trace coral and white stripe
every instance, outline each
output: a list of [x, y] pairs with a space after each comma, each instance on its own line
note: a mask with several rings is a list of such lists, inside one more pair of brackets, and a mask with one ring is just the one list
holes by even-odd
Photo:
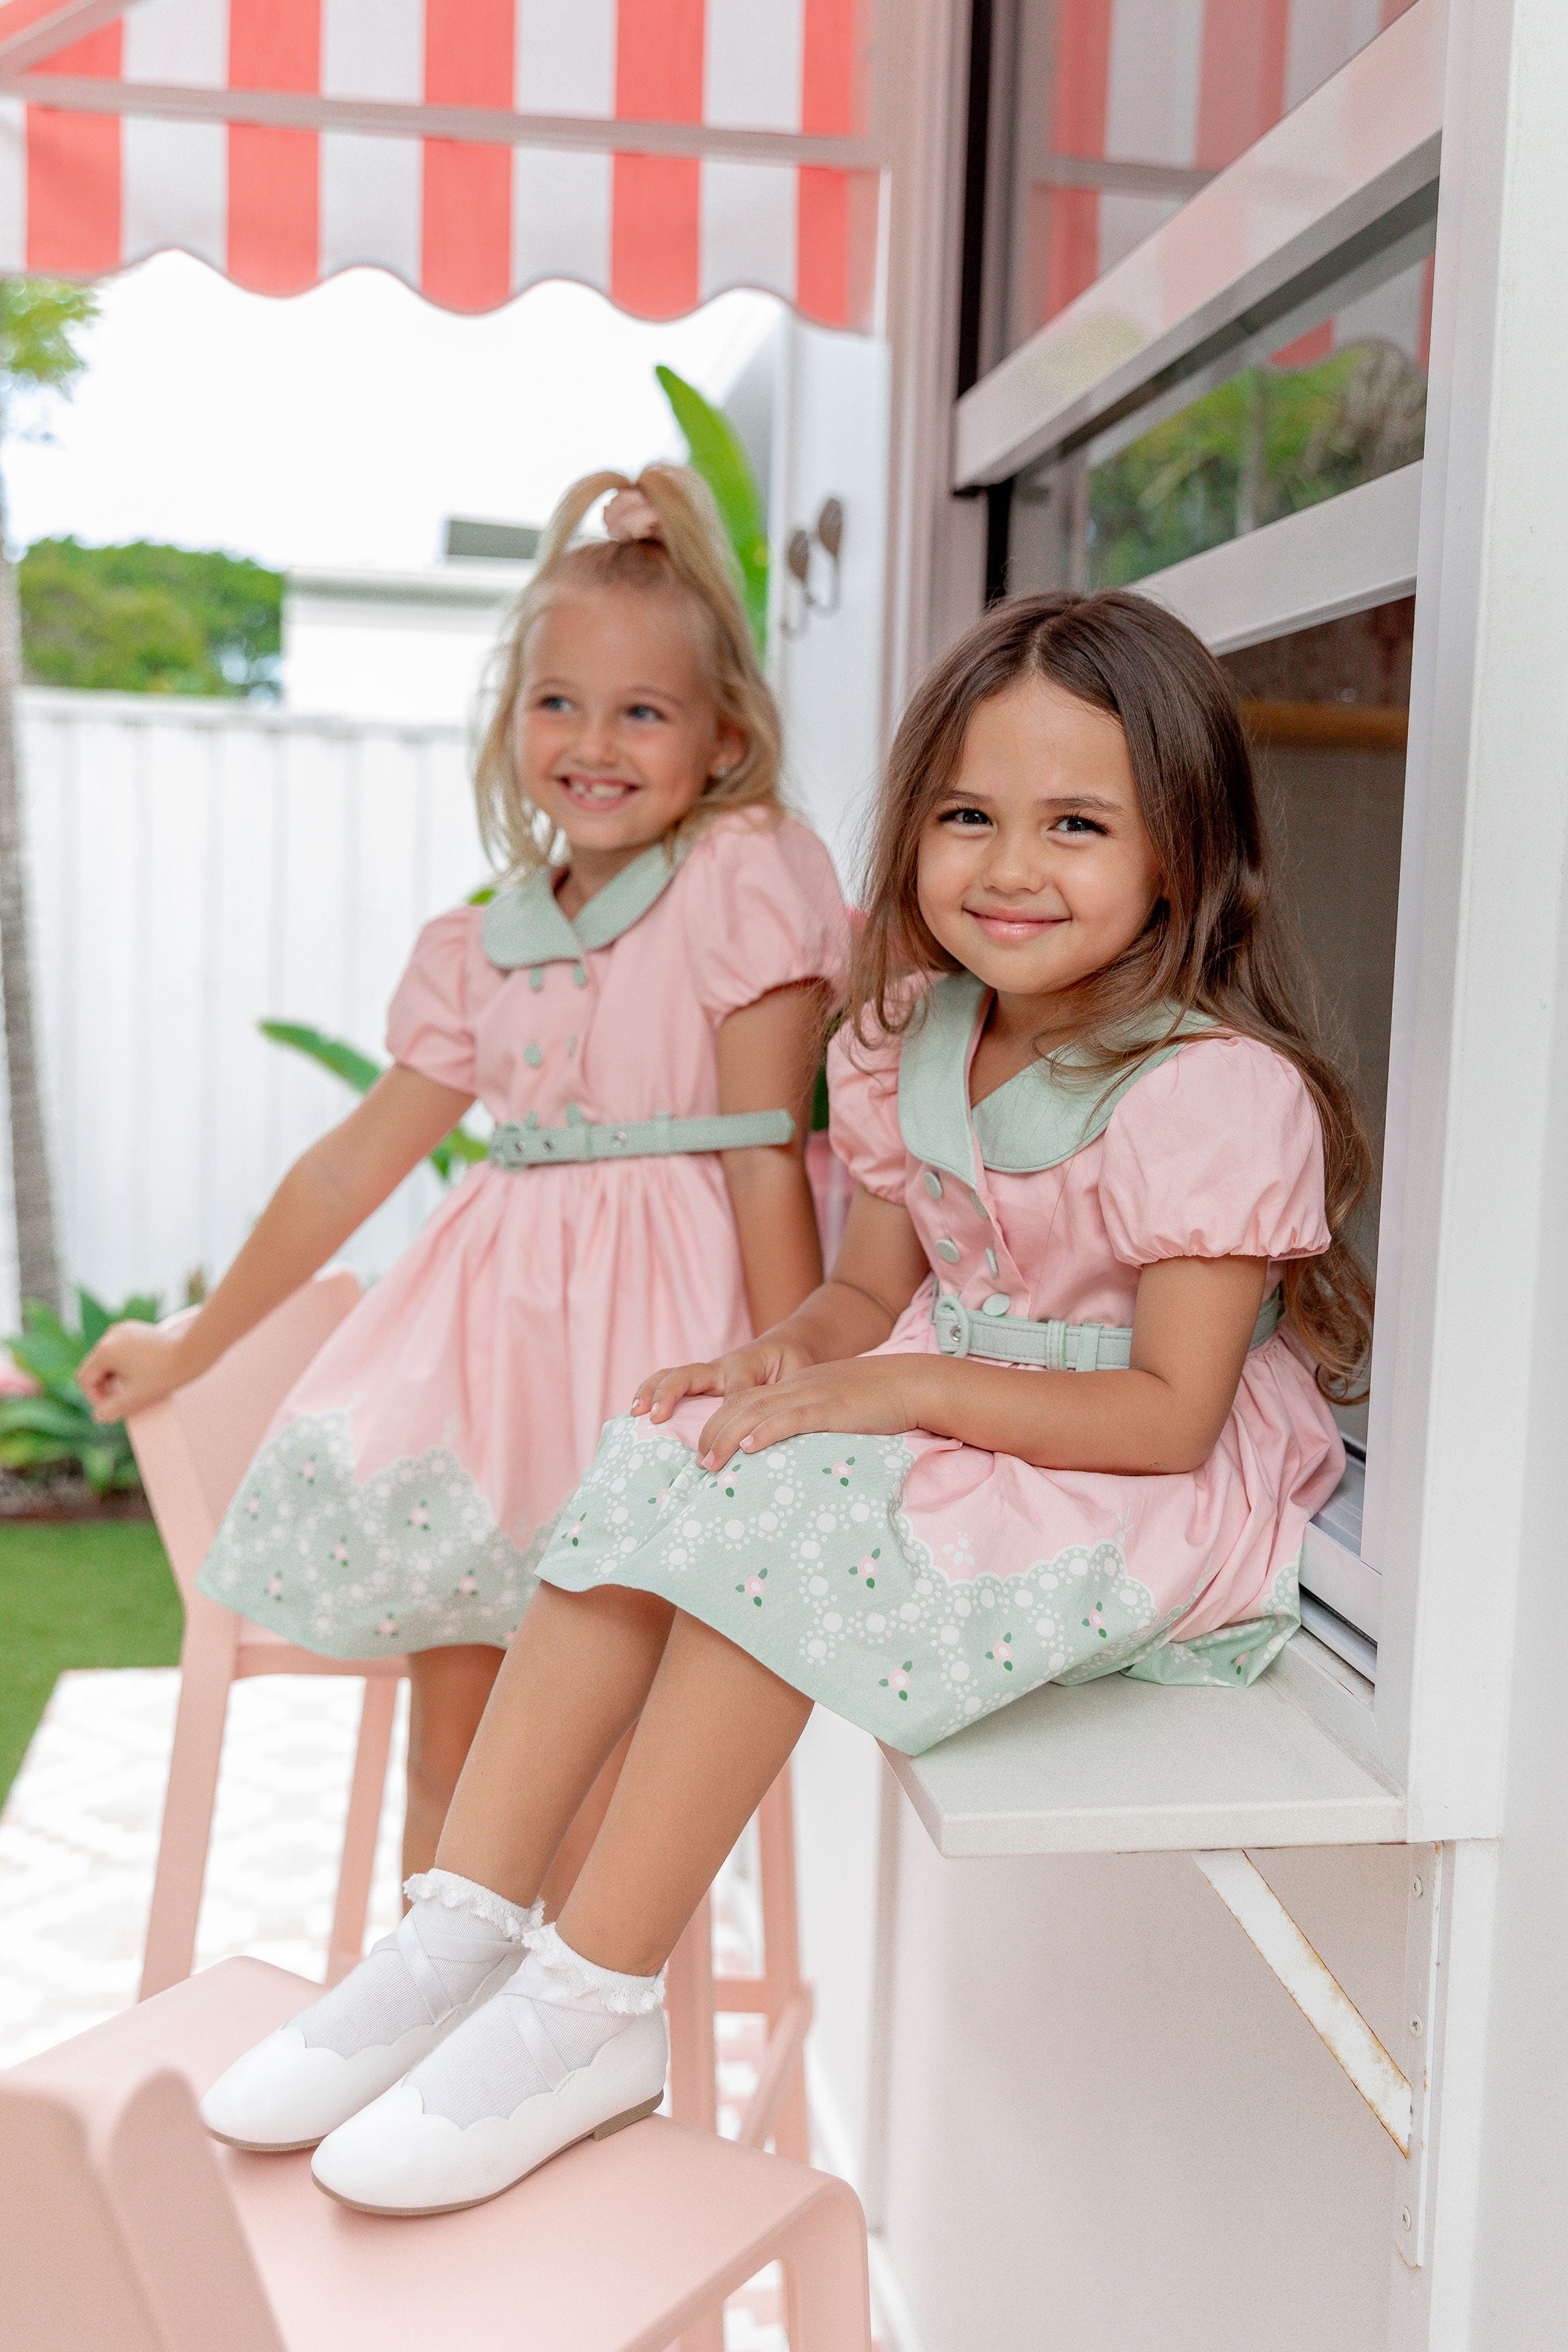
[[[129, 0], [121, 16], [26, 66], [38, 100], [24, 103], [16, 74], [0, 100], [0, 268], [96, 276], [169, 245], [188, 248], [257, 291], [293, 293], [353, 263], [382, 265], [450, 309], [482, 311], [547, 275], [581, 278], [641, 316], [674, 316], [732, 284], [763, 287], [830, 325], [868, 325], [879, 187], [867, 128], [870, 0]], [[498, 143], [423, 134], [419, 118], [373, 130], [364, 114], [387, 107], [485, 110], [497, 118]], [[604, 128], [603, 141], [531, 145], [518, 117], [555, 118]], [[826, 153], [724, 152], [728, 132], [826, 142]], [[5, 41], [39, 16], [39, 0], [0, 5], [0, 75]], [[659, 126], [651, 152], [617, 152], [616, 123]], [[266, 120], [226, 121], [224, 100], [242, 91]], [[210, 93], [210, 120], [170, 119]], [[137, 85], [161, 111], [137, 114]], [[113, 103], [95, 111], [98, 81]]]
[[[1053, 97], [1050, 152], [1063, 157], [1163, 164], [1208, 171], [1222, 170], [1406, 9], [1411, 0], [1059, 0], [1058, 68]], [[1029, 214], [1043, 244], [1029, 280], [1038, 289], [1037, 326], [1062, 309], [1175, 210], [1179, 199], [1053, 184], [1038, 191]], [[1281, 363], [1301, 365], [1351, 341], [1379, 336], [1425, 365], [1430, 317], [1430, 264], [1360, 300], [1276, 356]]]

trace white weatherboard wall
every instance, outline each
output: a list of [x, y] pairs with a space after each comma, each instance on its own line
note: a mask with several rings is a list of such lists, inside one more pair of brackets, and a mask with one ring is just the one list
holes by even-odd
[[[256, 1034], [264, 1015], [310, 1023], [380, 1055], [387, 1001], [421, 922], [487, 878], [472, 812], [465, 738], [458, 727], [382, 727], [215, 703], [29, 689], [23, 698], [36, 975], [63, 1269], [111, 1302], [140, 1287], [177, 1304], [191, 1269], [221, 1272], [290, 1160], [352, 1103], [342, 1085]], [[441, 1195], [434, 1172], [419, 1170], [344, 1253], [364, 1276], [384, 1270]], [[0, 1293], [7, 1328], [16, 1303], [7, 1198]]]
[[[900, 1794], [896, 1802], [888, 2162], [880, 2198], [867, 2134], [879, 1757], [870, 1739], [819, 1709], [796, 1756], [805, 1964], [818, 1993], [811, 2065], [821, 2154], [868, 2194], [880, 2275], [892, 2283], [885, 2334], [900, 2352], [1383, 2352], [1397, 2159], [1392, 2143], [1185, 1854], [973, 1861], [942, 1860]], [[1402, 1848], [1262, 1852], [1253, 1857], [1382, 2039], [1397, 2047], [1404, 1972], [1405, 1864]]]

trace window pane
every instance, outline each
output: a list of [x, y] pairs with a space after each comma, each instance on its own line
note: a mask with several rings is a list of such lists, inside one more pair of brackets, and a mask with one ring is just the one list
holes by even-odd
[[1126, 583], [1421, 458], [1423, 448], [1426, 381], [1407, 354], [1387, 341], [1367, 341], [1300, 368], [1251, 366], [1097, 465], [1090, 450], [1082, 581], [1088, 587]]
[[992, 297], [1002, 336], [986, 366], [1032, 334], [1156, 228], [1212, 173], [1230, 163], [1403, 12], [1410, 0], [994, 0], [994, 136], [1005, 152], [1011, 199], [987, 236], [999, 281]]

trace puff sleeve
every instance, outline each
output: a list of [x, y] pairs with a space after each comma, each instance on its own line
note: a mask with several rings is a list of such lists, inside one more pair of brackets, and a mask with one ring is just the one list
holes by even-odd
[[479, 916], [477, 909], [464, 906], [433, 919], [419, 933], [412, 956], [392, 1000], [387, 1017], [386, 1046], [394, 1060], [452, 1088], [471, 1094], [477, 1091], [473, 1027], [468, 1007], [468, 963]]
[[835, 1153], [860, 1187], [882, 1199], [901, 1202], [905, 1196], [908, 1157], [898, 1119], [899, 1040], [891, 1038], [863, 1045], [847, 1024], [832, 1039], [827, 1053], [830, 1112], [830, 1141]]
[[847, 922], [837, 878], [826, 847], [804, 824], [787, 817], [774, 824], [750, 814], [717, 822], [691, 852], [682, 896], [691, 963], [699, 1000], [715, 1024], [781, 986], [821, 978], [839, 994], [847, 954]]
[[1174, 1257], [1251, 1256], [1279, 1260], [1319, 1255], [1330, 1245], [1325, 1214], [1322, 1140], [1318, 1113], [1300, 1075], [1285, 1058], [1255, 1040], [1226, 1036], [1194, 1040], [1135, 1084], [1118, 1105], [1106, 1129], [1100, 1178], [1100, 1201], [1111, 1249], [1121, 1263], [1139, 1266]]

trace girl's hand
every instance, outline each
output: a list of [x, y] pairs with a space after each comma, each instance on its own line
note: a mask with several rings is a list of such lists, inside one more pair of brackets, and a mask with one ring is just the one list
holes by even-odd
[[811, 1433], [900, 1433], [925, 1425], [925, 1400], [933, 1360], [926, 1355], [900, 1355], [854, 1358], [794, 1369], [766, 1386], [756, 1385], [732, 1394], [705, 1425], [698, 1443], [700, 1463], [710, 1471], [721, 1470], [737, 1451], [756, 1452], [795, 1435]]
[[647, 1414], [655, 1423], [667, 1421], [682, 1398], [695, 1394], [729, 1396], [779, 1381], [811, 1360], [803, 1349], [773, 1332], [765, 1335], [716, 1360], [671, 1368], [650, 1374], [639, 1387], [629, 1408], [634, 1415]]
[[184, 1346], [185, 1335], [134, 1319], [111, 1326], [90, 1349], [79, 1369], [76, 1378], [100, 1423], [114, 1423], [151, 1406], [194, 1377], [199, 1367], [189, 1361]]

